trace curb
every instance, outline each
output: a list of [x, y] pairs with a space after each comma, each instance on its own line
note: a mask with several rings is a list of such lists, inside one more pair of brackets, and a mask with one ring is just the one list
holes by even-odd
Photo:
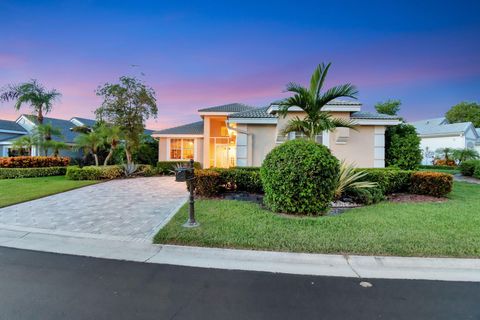
[[36, 230], [16, 230], [0, 229], [0, 246], [46, 252], [149, 263], [177, 265], [194, 267], [267, 272], [305, 275], [347, 277], [363, 279], [403, 279], [480, 282], [480, 259], [393, 257], [342, 255], [295, 253], [195, 247], [170, 245], [156, 245], [141, 241], [126, 241], [104, 237], [95, 239], [85, 235], [53, 234]]

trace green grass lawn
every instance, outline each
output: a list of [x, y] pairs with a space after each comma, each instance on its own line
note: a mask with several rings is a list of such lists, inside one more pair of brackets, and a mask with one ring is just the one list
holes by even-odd
[[421, 171], [435, 172], [446, 173], [454, 175], [461, 172], [460, 171], [459, 169], [426, 169], [422, 168], [418, 170]]
[[68, 180], [63, 176], [53, 176], [49, 177], [28, 178], [12, 179], [0, 179], [0, 207], [4, 207], [10, 205], [43, 197], [65, 191], [97, 183], [99, 181], [80, 181]]
[[202, 200], [196, 202], [197, 219], [201, 224], [199, 228], [189, 229], [181, 226], [187, 219], [188, 207], [184, 206], [169, 223], [154, 238], [154, 243], [163, 243], [199, 246], [237, 248], [299, 252], [374, 255], [480, 257], [480, 185], [455, 182], [454, 191], [449, 195], [450, 200], [443, 203], [391, 203], [385, 202], [375, 205], [351, 210], [341, 215], [314, 218], [308, 217], [301, 218], [280, 216], [262, 209], [257, 204], [230, 200]]

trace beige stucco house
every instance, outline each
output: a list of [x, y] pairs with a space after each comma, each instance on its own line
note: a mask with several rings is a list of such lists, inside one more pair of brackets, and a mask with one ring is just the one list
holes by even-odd
[[[198, 110], [201, 121], [159, 131], [151, 135], [159, 141], [159, 161], [176, 161], [193, 159], [201, 163], [204, 168], [215, 167], [250, 166], [260, 166], [268, 153], [276, 146], [287, 140], [299, 138], [299, 134], [291, 133], [283, 136], [282, 130], [290, 118], [297, 116], [301, 117], [303, 113], [300, 108], [291, 108], [289, 114], [285, 117], [278, 116], [278, 106], [273, 106], [257, 108], [238, 103], [225, 105], [211, 107]], [[317, 137], [317, 141], [328, 147], [337, 158], [343, 159], [360, 167], [384, 167], [385, 163], [384, 148], [385, 142], [384, 135], [386, 127], [400, 123], [397, 117], [381, 114], [361, 111], [361, 103], [357, 102], [336, 100], [326, 105], [323, 110], [331, 112], [333, 116], [352, 120], [356, 124], [355, 130], [346, 128], [338, 128], [333, 132], [325, 132]]]

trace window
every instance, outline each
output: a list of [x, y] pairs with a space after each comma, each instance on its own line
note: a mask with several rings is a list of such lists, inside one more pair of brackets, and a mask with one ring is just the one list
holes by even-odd
[[[306, 139], [307, 137], [304, 133], [300, 132], [290, 132], [288, 135], [288, 140], [302, 139]], [[323, 142], [323, 135], [321, 134], [317, 135], [316, 134], [315, 140], [317, 143], [322, 144]]]
[[194, 139], [170, 139], [170, 159], [175, 160], [186, 160], [193, 159], [194, 157]]

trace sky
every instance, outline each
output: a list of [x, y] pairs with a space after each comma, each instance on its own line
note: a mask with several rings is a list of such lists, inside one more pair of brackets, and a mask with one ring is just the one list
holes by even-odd
[[[68, 119], [74, 116], [94, 118], [93, 112], [102, 102], [95, 94], [95, 88], [107, 82], [116, 82], [121, 75], [136, 76], [155, 89], [159, 111], [157, 118], [148, 120], [147, 128], [161, 129], [199, 120], [197, 109], [216, 105], [239, 102], [261, 107], [288, 95], [284, 91], [286, 83], [295, 82], [306, 85], [315, 67], [322, 62], [332, 62], [326, 83], [327, 87], [349, 82], [357, 86], [364, 111], [373, 111], [375, 103], [389, 99], [399, 99], [403, 102], [400, 114], [409, 121], [442, 116], [453, 105], [461, 101], [480, 101], [480, 1], [281, 1], [70, 1], [18, 1], [0, 0], [0, 86], [36, 79], [48, 88], [55, 88], [63, 94], [48, 116]], [[16, 119], [20, 113], [14, 110], [12, 103], [0, 103], [0, 119]], [[20, 112], [29, 113], [28, 107]]]

